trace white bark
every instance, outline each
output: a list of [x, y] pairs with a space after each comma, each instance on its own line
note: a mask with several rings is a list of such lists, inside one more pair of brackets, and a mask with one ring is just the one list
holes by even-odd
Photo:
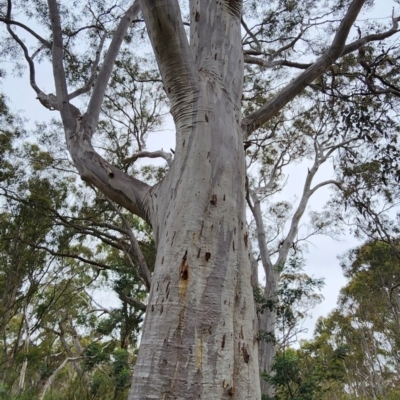
[[[27, 313], [26, 306], [25, 306], [23, 315], [25, 331], [25, 338], [24, 349], [26, 353], [28, 352], [29, 348], [29, 342], [30, 338], [29, 329], [29, 324], [28, 319], [26, 313]], [[29, 359], [25, 358], [22, 364], [20, 374], [18, 387], [19, 391], [23, 391], [23, 390], [25, 383], [26, 370], [28, 365], [28, 360]]]
[[60, 371], [64, 368], [67, 363], [71, 361], [76, 361], [80, 358], [78, 357], [70, 357], [66, 358], [47, 380], [39, 395], [38, 400], [43, 400], [44, 399], [48, 389], [49, 389]]
[[[240, 120], [240, 103], [243, 67], [240, 39], [240, 19], [228, 3], [208, 4], [192, 1], [191, 50], [190, 54], [182, 25], [173, 13], [178, 7], [176, 1], [142, 3], [145, 19], [172, 106], [177, 132], [177, 143], [174, 161], [166, 179], [152, 191], [154, 213], [152, 219], [157, 246], [157, 257], [139, 354], [137, 360], [129, 399], [259, 399], [257, 343], [255, 330], [256, 322], [254, 310], [245, 215], [245, 169]], [[193, 69], [192, 54], [199, 69], [198, 73]], [[215, 20], [210, 17], [214, 14], [220, 17]], [[212, 30], [207, 24], [214, 24]]]

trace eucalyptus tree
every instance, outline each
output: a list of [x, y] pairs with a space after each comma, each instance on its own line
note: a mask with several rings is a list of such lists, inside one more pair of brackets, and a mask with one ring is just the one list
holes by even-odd
[[[13, 57], [20, 51], [28, 65], [30, 84], [41, 104], [60, 115], [70, 156], [82, 179], [114, 204], [122, 219], [141, 278], [150, 291], [139, 353], [135, 367], [130, 398], [227, 398], [260, 399], [257, 324], [252, 289], [255, 262], [251, 263], [249, 230], [246, 221], [246, 198], [253, 212], [258, 232], [257, 248], [267, 276], [265, 296], [274, 296], [277, 278], [270, 254], [278, 253], [278, 265], [285, 261], [296, 238], [300, 221], [309, 198], [318, 188], [338, 181], [311, 184], [319, 166], [337, 150], [356, 142], [356, 138], [346, 139], [353, 126], [338, 126], [336, 130], [312, 129], [304, 123], [298, 126], [299, 134], [289, 158], [268, 150], [271, 130], [291, 119], [289, 103], [307, 92], [309, 101], [322, 95], [330, 108], [350, 102], [361, 103], [363, 98], [376, 97], [392, 105], [400, 92], [397, 87], [397, 47], [389, 41], [396, 35], [400, 18], [393, 14], [388, 26], [355, 20], [374, 2], [363, 0], [322, 2], [309, 1], [303, 2], [279, 0], [271, 2], [211, 1], [191, 1], [180, 5], [177, 0], [123, 1], [111, 4], [106, 1], [77, 2], [8, 0], [2, 3], [1, 18], [8, 36], [3, 42], [4, 54]], [[137, 90], [118, 77], [118, 70], [131, 54], [133, 58], [140, 42], [151, 49], [159, 70], [147, 80], [157, 81], [165, 94], [176, 132], [176, 145], [173, 155], [161, 150], [151, 153], [145, 150], [139, 123], [148, 113], [135, 118], [114, 102], [128, 93], [130, 104], [136, 104]], [[274, 186], [288, 160], [309, 156], [312, 148], [315, 161], [306, 180], [299, 207], [293, 216], [288, 233], [281, 235], [273, 250], [268, 249], [259, 203]], [[156, 253], [154, 272], [150, 271], [137, 240], [128, 227], [129, 221], [119, 207], [146, 221], [153, 228]], [[133, 162], [142, 157], [163, 157], [169, 166], [157, 184], [147, 184], [134, 173]], [[270, 179], [264, 174], [258, 183], [246, 178], [245, 148], [265, 156], [264, 164], [270, 167]], [[109, 116], [113, 122], [104, 129], [107, 138], [116, 140], [115, 154], [125, 154], [133, 148], [138, 151], [127, 157], [128, 162], [115, 166], [112, 156], [95, 141], [104, 127], [100, 116]], [[36, 78], [36, 66], [50, 60], [54, 77], [55, 93], [45, 94]], [[271, 358], [260, 353], [262, 370], [270, 368]], [[125, 129], [130, 134], [124, 149], [118, 131]], [[290, 124], [282, 128], [289, 138], [298, 132]], [[274, 325], [272, 314], [269, 321], [261, 321], [268, 329]], [[106, 104], [117, 109], [117, 118], [107, 110]], [[279, 221], [281, 213], [279, 207], [272, 211]], [[357, 26], [357, 35], [351, 39], [351, 28]], [[284, 140], [279, 140], [278, 149], [285, 149]], [[389, 44], [382, 51], [380, 46], [385, 39]], [[317, 231], [325, 224], [316, 220]], [[362, 139], [366, 134], [361, 130], [356, 133]], [[130, 146], [132, 138], [136, 139], [136, 147]], [[320, 122], [327, 113], [319, 112]], [[140, 11], [144, 19], [136, 18]]]
[[349, 398], [396, 398], [399, 394], [399, 309], [399, 259], [397, 253], [390, 244], [380, 241], [370, 241], [361, 246], [348, 252], [343, 258], [342, 265], [345, 275], [350, 280], [341, 290], [337, 308], [326, 318], [322, 318], [318, 321], [314, 341], [329, 344], [334, 348], [347, 347], [347, 355], [342, 362], [345, 372], [343, 383], [342, 394], [347, 393]]

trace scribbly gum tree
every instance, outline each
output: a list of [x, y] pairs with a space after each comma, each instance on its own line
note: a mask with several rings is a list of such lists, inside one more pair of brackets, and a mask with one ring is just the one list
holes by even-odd
[[[341, 182], [331, 180], [314, 184], [313, 180], [320, 166], [340, 150], [345, 154], [364, 140], [365, 132], [357, 127], [335, 124], [342, 102], [356, 97], [355, 105], [372, 110], [383, 110], [361, 102], [363, 95], [385, 97], [386, 104], [400, 92], [386, 77], [398, 76], [395, 56], [386, 63], [375, 57], [373, 43], [392, 37], [398, 30], [398, 19], [393, 16], [390, 25], [359, 32], [357, 39], [348, 40], [349, 34], [363, 6], [372, 5], [371, 1], [360, 0], [332, 2], [330, 11], [320, 2], [275, 1], [270, 4], [232, 0], [182, 2], [183, 13], [177, 0], [122, 1], [112, 5], [105, 1], [95, 1], [79, 3], [53, 0], [9, 1], [3, 3], [0, 18], [9, 36], [3, 47], [12, 58], [19, 48], [27, 62], [31, 86], [43, 106], [60, 114], [71, 159], [82, 179], [108, 199], [119, 213], [130, 241], [129, 252], [138, 267], [143, 284], [149, 291], [139, 353], [134, 370], [130, 399], [257, 399], [261, 398], [259, 369], [270, 371], [275, 349], [272, 343], [259, 342], [258, 324], [266, 331], [274, 331], [274, 311], [256, 316], [252, 287], [256, 282], [258, 262], [264, 267], [267, 278], [264, 295], [273, 298], [279, 279], [278, 267], [284, 264], [298, 235], [300, 221], [310, 198], [318, 188], [331, 184], [341, 187]], [[176, 144], [174, 155], [162, 151], [147, 152], [135, 121], [129, 120], [131, 112], [118, 104], [118, 96], [135, 104], [136, 89], [119, 76], [120, 68], [133, 50], [140, 28], [142, 36], [147, 32], [161, 78], [144, 76], [141, 82], [161, 80], [175, 126]], [[276, 247], [270, 238], [261, 203], [270, 192], [274, 192], [283, 169], [291, 160], [314, 159], [287, 230], [278, 231]], [[107, 132], [101, 119], [106, 115], [118, 128], [136, 134], [138, 145], [120, 170], [113, 165], [105, 150], [95, 146], [96, 137]], [[156, 247], [155, 269], [151, 273], [121, 208], [143, 219], [153, 228]], [[149, 185], [133, 172], [132, 162], [142, 157], [163, 157], [168, 163], [167, 173], [156, 185]], [[36, 81], [35, 67], [46, 59], [52, 65], [56, 95], [45, 93]], [[245, 148], [249, 165], [260, 165], [264, 153], [280, 143], [269, 163], [269, 171], [257, 183], [246, 171]], [[283, 109], [299, 95], [310, 108], [286, 117]], [[246, 214], [247, 203], [254, 218], [257, 234], [252, 244]], [[14, 19], [13, 7], [28, 20], [36, 18], [37, 26], [28, 27], [25, 22]], [[319, 41], [307, 32], [317, 32], [321, 25], [328, 27], [326, 37]], [[310, 56], [307, 60], [290, 59], [303, 41], [300, 51]], [[313, 129], [308, 122], [315, 118], [324, 129]], [[21, 35], [21, 31], [35, 41], [32, 49]], [[282, 68], [290, 68], [296, 73], [280, 74]], [[86, 47], [83, 51], [78, 40], [82, 35]], [[396, 53], [397, 47], [392, 45], [387, 52]], [[78, 106], [73, 104], [79, 96], [83, 99]], [[242, 13], [248, 11], [249, 26]], [[285, 138], [279, 127], [293, 139]], [[139, 117], [149, 119], [148, 112]], [[124, 90], [114, 90], [119, 84]]]

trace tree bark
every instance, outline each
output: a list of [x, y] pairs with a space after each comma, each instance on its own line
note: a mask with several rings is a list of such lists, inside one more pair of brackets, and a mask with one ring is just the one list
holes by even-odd
[[254, 308], [245, 213], [245, 168], [239, 109], [234, 107], [222, 88], [207, 76], [202, 76], [199, 96], [192, 112], [177, 124], [178, 140], [174, 162], [168, 176], [152, 193], [156, 211], [153, 222], [157, 247], [157, 257], [142, 338], [129, 399], [260, 399], [256, 330], [257, 323]]
[[189, 47], [183, 28], [178, 4], [175, 0], [155, 1], [140, 3], [170, 102], [176, 128], [176, 142], [175, 158], [165, 179], [151, 191], [152, 207], [151, 221], [156, 241], [157, 255], [144, 325], [142, 339], [129, 396], [129, 400], [159, 399], [260, 399], [258, 359], [257, 327], [252, 288], [245, 209], [245, 168], [240, 106], [243, 74], [243, 58], [240, 39], [240, 1], [204, 2], [191, 2], [191, 30]]

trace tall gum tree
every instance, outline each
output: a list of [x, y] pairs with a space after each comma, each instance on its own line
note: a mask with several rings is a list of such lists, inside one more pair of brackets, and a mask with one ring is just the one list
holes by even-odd
[[[190, 34], [186, 32], [178, 0], [145, 0], [133, 2], [121, 16], [102, 60], [105, 35], [101, 37], [87, 81], [81, 88], [70, 91], [68, 87], [70, 69], [66, 68], [62, 7], [67, 3], [51, 0], [34, 4], [44, 11], [43, 18], [50, 21], [51, 35], [47, 40], [22, 23], [13, 20], [12, 1], [8, 0], [1, 18], [13, 40], [21, 47], [29, 67], [30, 83], [40, 101], [46, 108], [59, 111], [64, 128], [67, 146], [73, 161], [83, 180], [97, 188], [109, 199], [149, 223], [153, 228], [157, 253], [154, 272], [151, 276], [133, 236], [131, 240], [144, 283], [150, 290], [140, 348], [133, 377], [130, 399], [260, 399], [257, 322], [253, 298], [252, 275], [249, 236], [246, 220], [246, 169], [243, 143], [329, 68], [341, 57], [361, 49], [370, 42], [384, 39], [396, 33], [398, 19], [393, 18], [393, 27], [382, 34], [367, 35], [347, 44], [349, 33], [366, 0], [354, 0], [339, 4], [344, 11], [337, 23], [332, 41], [312, 63], [305, 64], [263, 60], [261, 50], [243, 52], [242, 26], [254, 40], [258, 41], [242, 19], [242, 2], [238, 0], [189, 1]], [[176, 131], [176, 148], [173, 160], [163, 152], [141, 154], [137, 156], [161, 156], [168, 159], [170, 167], [161, 183], [151, 186], [117, 169], [103, 158], [92, 145], [92, 137], [96, 132], [104, 96], [122, 43], [129, 28], [141, 10], [168, 99]], [[286, 86], [264, 102], [259, 109], [242, 118], [242, 99], [244, 62], [267, 68], [285, 65], [303, 70]], [[35, 82], [35, 57], [16, 33], [16, 27], [30, 33], [44, 49], [50, 50], [57, 96], [45, 94]], [[279, 255], [279, 262], [284, 262], [297, 231], [308, 200], [315, 188], [311, 189], [312, 178], [318, 169], [317, 164], [306, 183], [304, 196]], [[261, 259], [267, 272], [266, 296], [270, 296], [277, 284], [277, 278], [265, 247], [265, 230], [260, 219], [257, 223]], [[71, 100], [90, 91], [90, 99], [84, 112], [71, 104]], [[262, 369], [268, 369], [273, 352], [267, 349], [260, 357]], [[255, 218], [260, 215], [258, 196], [253, 192]], [[268, 321], [262, 321], [263, 326], [273, 327], [273, 314]], [[298, 38], [285, 48], [293, 48]], [[102, 32], [101, 24], [94, 27]], [[283, 47], [275, 56], [285, 52]]]

